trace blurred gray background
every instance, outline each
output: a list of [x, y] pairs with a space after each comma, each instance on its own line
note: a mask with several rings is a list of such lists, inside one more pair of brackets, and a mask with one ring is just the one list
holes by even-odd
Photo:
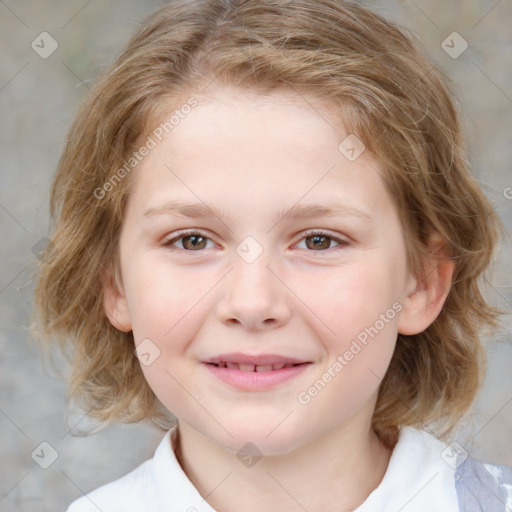
[[[65, 384], [50, 366], [43, 367], [38, 349], [27, 330], [31, 310], [35, 253], [48, 233], [48, 200], [50, 183], [72, 118], [92, 83], [116, 57], [143, 16], [165, 3], [161, 0], [0, 0], [0, 144], [1, 152], [0, 229], [2, 234], [0, 280], [0, 511], [62, 511], [76, 497], [127, 473], [151, 455], [164, 433], [149, 424], [118, 426], [85, 438], [76, 435], [88, 422], [78, 411], [66, 418]], [[511, 0], [409, 0], [365, 2], [368, 7], [418, 33], [432, 57], [456, 82], [471, 149], [471, 158], [479, 181], [510, 232], [512, 225], [512, 144], [510, 139], [512, 112], [512, 4]], [[504, 326], [488, 343], [489, 359], [485, 385], [471, 414], [454, 437], [475, 457], [485, 461], [512, 465], [512, 334], [511, 243], [507, 237], [501, 248], [489, 288], [489, 300], [510, 312], [503, 318]], [[59, 46], [49, 57], [52, 40], [42, 32], [48, 32]], [[451, 35], [455, 31], [470, 45], [459, 57], [464, 41]], [[44, 48], [30, 46], [46, 37]], [[46, 464], [57, 458], [46, 470], [35, 463]]]

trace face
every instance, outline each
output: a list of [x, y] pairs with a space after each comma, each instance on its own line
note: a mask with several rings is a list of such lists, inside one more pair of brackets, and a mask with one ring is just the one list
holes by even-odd
[[282, 93], [266, 96], [220, 88], [208, 94], [136, 168], [120, 239], [121, 287], [107, 295], [107, 310], [113, 324], [121, 330], [132, 330], [145, 377], [159, 400], [185, 425], [233, 452], [251, 440], [264, 454], [286, 453], [363, 417], [368, 429], [379, 384], [387, 369], [403, 319], [405, 300], [416, 282], [406, 273], [406, 254], [399, 218], [380, 174], [379, 164], [366, 150], [359, 156], [341, 143], [348, 136], [325, 107]]

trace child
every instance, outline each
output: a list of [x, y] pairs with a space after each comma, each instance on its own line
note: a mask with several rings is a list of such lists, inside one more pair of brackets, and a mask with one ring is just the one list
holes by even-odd
[[[81, 109], [72, 128], [53, 185], [51, 203], [55, 229], [35, 294], [42, 330], [73, 346], [71, 395], [82, 400], [90, 415], [107, 424], [151, 419], [168, 430], [152, 458], [124, 477], [76, 499], [67, 511], [354, 511], [512, 511], [512, 473], [509, 467], [478, 463], [456, 442], [447, 445], [433, 435], [445, 438], [472, 403], [482, 380], [481, 328], [497, 326], [498, 311], [481, 296], [481, 275], [491, 262], [501, 222], [468, 170], [455, 101], [443, 74], [427, 59], [411, 36], [359, 5], [339, 0], [172, 1], [148, 18]], [[178, 420], [171, 428], [169, 410]]]

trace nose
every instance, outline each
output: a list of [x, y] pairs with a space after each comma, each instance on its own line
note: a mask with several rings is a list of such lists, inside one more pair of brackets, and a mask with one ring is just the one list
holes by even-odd
[[291, 309], [290, 305], [291, 297], [287, 288], [276, 275], [277, 273], [269, 264], [268, 260], [262, 255], [256, 261], [249, 263], [235, 255], [234, 267], [225, 280], [221, 298], [217, 306], [217, 315], [222, 322], [228, 324], [239, 324], [249, 331], [269, 330], [283, 326], [288, 322], [291, 316]]

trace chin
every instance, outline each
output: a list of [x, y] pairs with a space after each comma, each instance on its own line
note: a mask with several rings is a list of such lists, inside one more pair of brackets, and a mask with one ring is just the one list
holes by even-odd
[[225, 433], [220, 437], [212, 439], [217, 444], [223, 448], [240, 455], [273, 456], [285, 455], [293, 451], [304, 442], [304, 433], [297, 433], [294, 429], [286, 428], [282, 425], [278, 425], [282, 418], [276, 422], [261, 421], [250, 424], [238, 425], [231, 423], [228, 429], [232, 437]]

